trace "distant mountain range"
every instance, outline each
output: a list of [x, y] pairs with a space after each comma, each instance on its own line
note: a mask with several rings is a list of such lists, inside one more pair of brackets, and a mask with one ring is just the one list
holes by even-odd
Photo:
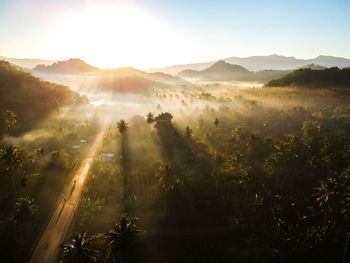
[[[265, 56], [254, 56], [241, 58], [239, 57], [232, 57], [226, 58], [221, 60], [231, 64], [239, 65], [251, 71], [270, 70], [268, 69], [277, 70], [290, 70], [302, 67], [305, 65], [313, 64], [318, 65], [325, 67], [337, 67], [341, 68], [350, 67], [350, 59], [340, 57], [326, 56], [319, 56], [315, 58], [311, 59], [298, 59], [293, 57], [289, 57], [277, 55], [273, 55]], [[176, 74], [184, 70], [203, 70], [213, 65], [216, 61], [211, 61], [211, 62], [188, 64], [178, 65], [161, 68], [146, 70], [149, 72], [156, 72], [158, 71], [170, 74]]]
[[[224, 61], [218, 61], [209, 67], [203, 70], [185, 70], [178, 73], [177, 75], [186, 79], [197, 81], [248, 81], [267, 82], [274, 79], [278, 79], [293, 71], [291, 70], [270, 70], [250, 71], [243, 67], [239, 65], [235, 65], [228, 63]], [[325, 69], [327, 68], [319, 65], [309, 64], [299, 68], [317, 70]]]
[[38, 59], [22, 58], [24, 59], [13, 58], [9, 58], [0, 56], [0, 60], [4, 60], [9, 62], [13, 64], [21, 67], [27, 69], [32, 69], [39, 64], [48, 65], [50, 65], [56, 61], [50, 60]]
[[98, 91], [127, 92], [145, 92], [151, 88], [179, 86], [192, 86], [194, 85], [178, 76], [173, 76], [160, 72], [150, 73], [132, 68], [120, 68], [105, 70], [92, 66], [80, 59], [70, 59], [65, 61], [59, 61], [47, 66], [43, 65], [36, 66], [32, 71], [35, 76], [50, 80], [51, 81], [67, 85], [80, 91], [86, 92], [100, 90]]
[[74, 74], [98, 72], [100, 69], [91, 65], [87, 64], [87, 63], [80, 59], [76, 58], [75, 59], [71, 58], [71, 59], [64, 61], [59, 61], [49, 65], [40, 64], [36, 66], [33, 70], [33, 71], [37, 71], [51, 73], [65, 73]]

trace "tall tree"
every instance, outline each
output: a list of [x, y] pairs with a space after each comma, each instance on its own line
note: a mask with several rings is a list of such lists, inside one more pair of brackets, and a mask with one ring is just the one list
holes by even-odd
[[135, 221], [137, 219], [126, 214], [123, 214], [118, 222], [112, 225], [112, 230], [106, 233], [106, 237], [108, 244], [109, 250], [109, 254], [111, 258], [114, 262], [118, 262], [125, 263], [127, 259], [128, 252], [132, 244], [138, 239], [140, 230], [137, 227]]
[[150, 124], [154, 123], [154, 115], [150, 112], [146, 115], [147, 119], [147, 123]]
[[219, 124], [219, 122], [218, 118], [215, 118], [214, 122], [213, 123], [216, 128]]
[[191, 128], [188, 126], [185, 128], [185, 136], [187, 139], [191, 138], [193, 132]]
[[167, 210], [168, 204], [168, 193], [169, 191], [174, 189], [176, 185], [180, 182], [178, 178], [174, 175], [173, 170], [170, 164], [168, 163], [163, 163], [159, 169], [156, 173], [156, 176], [158, 179], [159, 184], [161, 187], [165, 192], [165, 210]]
[[17, 194], [15, 180], [14, 172], [22, 166], [22, 151], [17, 147], [10, 145], [9, 145], [2, 149], [0, 151], [0, 161], [3, 168], [5, 172], [10, 173], [12, 176], [13, 190], [16, 198]]
[[71, 240], [63, 245], [62, 257], [61, 257], [63, 262], [76, 263], [83, 263], [96, 262], [96, 258], [99, 253], [98, 251], [91, 248], [91, 239], [88, 239], [86, 235], [87, 235], [85, 231], [81, 233], [74, 233], [72, 236]]
[[3, 132], [7, 131], [14, 126], [17, 121], [17, 117], [15, 113], [9, 110], [4, 111], [0, 117], [0, 137]]
[[324, 215], [323, 222], [323, 226], [325, 229], [327, 222], [327, 213], [331, 212], [333, 209], [334, 202], [336, 202], [337, 194], [337, 182], [335, 178], [331, 176], [321, 181], [319, 187], [315, 188], [315, 193], [313, 194], [316, 198], [316, 200], [321, 208], [322, 208]]
[[118, 130], [121, 135], [121, 142], [122, 160], [122, 168], [123, 176], [124, 196], [124, 200], [128, 199], [127, 198], [128, 192], [128, 185], [126, 171], [126, 155], [125, 151], [126, 139], [126, 133], [128, 129], [128, 125], [125, 120], [121, 119], [118, 123], [117, 121], [117, 128]]
[[125, 134], [127, 132], [128, 126], [128, 125], [125, 120], [121, 119], [118, 123], [117, 121], [117, 128], [120, 133], [121, 134]]
[[17, 199], [16, 204], [15, 219], [21, 222], [25, 222], [31, 220], [38, 212], [38, 208], [35, 204], [33, 199], [26, 197], [22, 197]]

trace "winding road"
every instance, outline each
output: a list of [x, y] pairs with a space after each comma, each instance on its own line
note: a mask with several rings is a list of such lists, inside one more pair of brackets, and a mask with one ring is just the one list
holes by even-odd
[[31, 258], [29, 263], [53, 263], [57, 261], [60, 246], [63, 242], [73, 218], [75, 214], [76, 208], [80, 200], [85, 180], [93, 162], [95, 156], [103, 141], [103, 139], [107, 129], [107, 125], [105, 125], [96, 137], [89, 151], [87, 156], [83, 161], [73, 177], [71, 182], [71, 186], [67, 188], [65, 195], [66, 198], [60, 202], [40, 240], [37, 245]]

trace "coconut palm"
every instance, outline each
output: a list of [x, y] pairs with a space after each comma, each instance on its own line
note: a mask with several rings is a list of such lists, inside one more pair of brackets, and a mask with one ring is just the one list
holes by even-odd
[[146, 115], [147, 119], [147, 123], [150, 124], [154, 123], [154, 115], [150, 112]]
[[188, 126], [185, 128], [185, 136], [187, 139], [191, 138], [193, 132], [191, 128]]
[[336, 197], [337, 193], [336, 189], [337, 185], [336, 179], [332, 177], [328, 177], [327, 179], [321, 181], [319, 187], [315, 188], [315, 193], [313, 194], [316, 198], [316, 200], [322, 209], [324, 213], [323, 223], [323, 227], [326, 227], [327, 217], [327, 212], [329, 212], [333, 210], [332, 204], [334, 200]]
[[174, 189], [176, 185], [180, 182], [173, 173], [173, 171], [171, 165], [168, 163], [163, 163], [157, 172], [156, 171], [156, 176], [158, 179], [159, 184], [161, 187], [165, 192], [165, 210], [167, 210], [168, 204], [168, 193], [169, 191]]
[[213, 123], [216, 128], [219, 124], [219, 121], [216, 117]]
[[6, 173], [7, 172], [12, 174], [13, 189], [15, 195], [17, 198], [17, 194], [15, 182], [15, 178], [13, 172], [20, 168], [22, 165], [22, 154], [21, 150], [17, 147], [10, 145], [9, 145], [2, 149], [0, 151], [0, 161], [2, 166]]
[[5, 171], [9, 171], [8, 172], [16, 170], [22, 166], [22, 154], [19, 148], [11, 145], [9, 145], [0, 151], [0, 159], [3, 167]]
[[138, 239], [140, 231], [135, 224], [136, 218], [130, 216], [126, 214], [123, 214], [120, 219], [118, 223], [114, 223], [112, 226], [112, 230], [106, 233], [106, 237], [108, 244], [109, 250], [109, 254], [112, 260], [116, 262], [122, 262], [122, 263], [126, 262], [127, 253], [134, 241]]
[[39, 158], [40, 158], [44, 155], [45, 151], [42, 147], [39, 148], [35, 150], [35, 155]]
[[124, 134], [126, 133], [128, 128], [128, 124], [124, 121], [126, 120], [121, 119], [118, 123], [117, 121], [117, 128], [120, 133], [120, 134]]
[[122, 163], [123, 175], [124, 193], [124, 199], [128, 198], [127, 197], [127, 180], [125, 168], [126, 168], [126, 164], [125, 149], [126, 133], [128, 128], [128, 124], [124, 121], [126, 120], [121, 119], [117, 124], [117, 128], [121, 135], [121, 139], [122, 157]]
[[213, 160], [215, 164], [218, 168], [217, 170], [213, 172], [212, 176], [214, 177], [215, 181], [215, 189], [216, 195], [218, 192], [218, 181], [220, 176], [221, 176], [223, 168], [222, 168], [225, 162], [225, 157], [221, 154], [215, 153]]
[[17, 121], [17, 117], [15, 113], [9, 110], [6, 110], [0, 117], [0, 132], [2, 131], [6, 131], [10, 129], [14, 126]]
[[33, 199], [26, 197], [22, 197], [17, 199], [16, 204], [15, 219], [21, 222], [29, 221], [32, 218], [38, 213], [38, 208], [35, 204]]
[[74, 233], [70, 241], [62, 246], [63, 248], [62, 254], [61, 258], [63, 262], [78, 263], [82, 263], [95, 262], [97, 256], [99, 252], [96, 250], [91, 249], [91, 239], [87, 239], [86, 232], [81, 232], [83, 233]]

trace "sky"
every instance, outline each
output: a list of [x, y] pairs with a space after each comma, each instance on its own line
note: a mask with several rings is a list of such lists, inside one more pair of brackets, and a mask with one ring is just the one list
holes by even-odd
[[150, 68], [181, 64], [210, 61], [235, 56], [241, 57], [276, 54], [306, 59], [322, 55], [340, 56], [350, 58], [350, 0], [295, 0], [291, 1], [275, 0], [217, 0], [213, 1], [181, 0], [60, 0], [0, 0], [0, 56], [19, 58], [34, 58], [60, 60], [71, 58], [80, 58], [91, 64], [104, 68], [127, 66], [142, 68]]

